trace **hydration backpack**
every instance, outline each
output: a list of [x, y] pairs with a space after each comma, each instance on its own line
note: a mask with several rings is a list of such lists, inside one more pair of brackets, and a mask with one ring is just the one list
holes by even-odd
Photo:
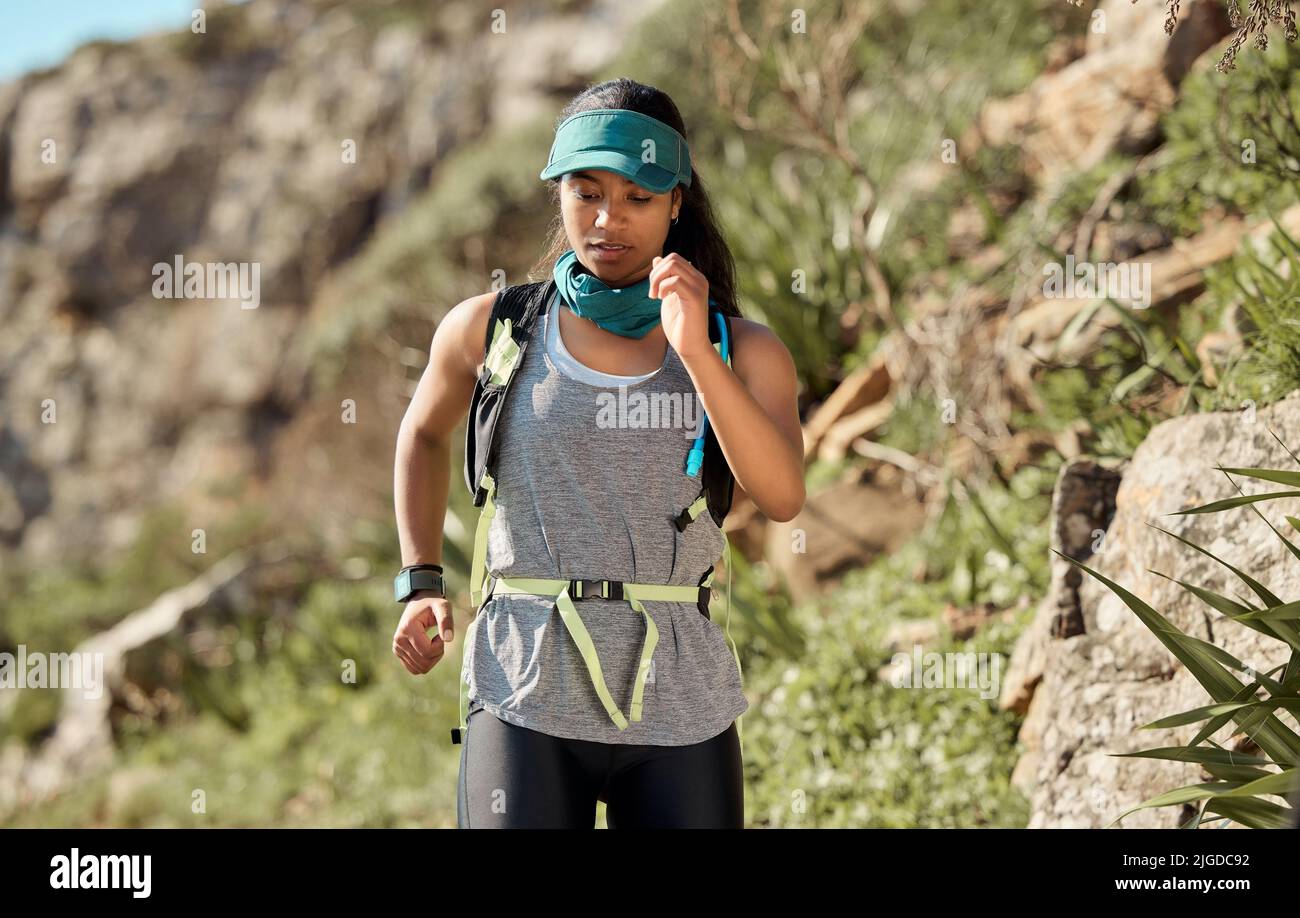
[[[509, 286], [500, 291], [494, 300], [484, 345], [484, 364], [473, 390], [467, 423], [464, 467], [466, 484], [481, 512], [476, 529], [470, 575], [471, 604], [481, 611], [489, 578], [487, 566], [487, 535], [495, 513], [496, 469], [495, 431], [511, 385], [533, 340], [537, 321], [557, 290], [553, 280]], [[733, 499], [734, 479], [711, 425], [706, 424], [702, 459], [698, 471], [701, 482], [700, 494], [691, 504], [667, 520], [683, 532], [706, 507], [720, 531]], [[730, 318], [710, 299], [709, 329], [711, 341], [732, 366], [733, 339]], [[569, 580], [567, 593], [559, 599], [582, 598], [599, 584], [618, 593], [595, 594], [622, 599], [623, 590], [650, 586], [603, 580]], [[697, 605], [707, 618], [715, 565], [711, 564], [698, 581]], [[451, 730], [452, 743], [462, 742], [467, 718], [467, 683], [462, 675], [460, 726]], [[728, 559], [727, 612], [727, 639], [730, 643], [729, 626], [731, 569], [729, 540], [721, 532]], [[647, 616], [647, 627], [652, 628], [651, 619], [632, 593], [632, 606]], [[732, 641], [732, 652], [743, 681], [738, 652]], [[593, 680], [601, 685], [598, 668], [593, 671]], [[580, 619], [566, 627], [580, 626]]]
[[[552, 280], [508, 286], [499, 292], [493, 305], [484, 346], [484, 366], [476, 382], [470, 404], [466, 432], [464, 473], [475, 507], [483, 507], [487, 494], [483, 481], [484, 472], [492, 473], [495, 468], [494, 434], [511, 383], [533, 338], [536, 321], [555, 293], [556, 283]], [[706, 429], [700, 500], [683, 509], [673, 520], [680, 532], [694, 520], [705, 506], [720, 530], [731, 507], [734, 487], [734, 478], [711, 425]], [[709, 332], [711, 340], [718, 346], [721, 335], [712, 314], [720, 311], [710, 298]], [[730, 342], [734, 342], [729, 316], [724, 315]], [[728, 365], [733, 363], [734, 346], [728, 348]]]

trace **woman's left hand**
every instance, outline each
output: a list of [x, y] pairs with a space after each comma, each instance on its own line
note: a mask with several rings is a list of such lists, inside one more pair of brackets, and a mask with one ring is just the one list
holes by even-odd
[[708, 334], [708, 279], [678, 253], [674, 252], [665, 257], [657, 256], [653, 259], [648, 296], [661, 299], [661, 323], [669, 343], [684, 361], [713, 347]]

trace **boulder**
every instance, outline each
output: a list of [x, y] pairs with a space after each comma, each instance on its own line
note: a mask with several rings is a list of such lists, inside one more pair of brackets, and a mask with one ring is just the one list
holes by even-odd
[[[1201, 725], [1141, 731], [1142, 724], [1213, 702], [1211, 697], [1117, 596], [1086, 573], [1072, 586], [1062, 565], [1055, 565], [1056, 581], [1034, 624], [1017, 647], [1001, 702], [1008, 707], [1028, 707], [1020, 738], [1027, 749], [1012, 778], [1031, 799], [1030, 827], [1097, 827], [1106, 825], [1123, 811], [1165, 791], [1205, 779], [1197, 765], [1115, 755], [1187, 742]], [[1300, 451], [1300, 396], [1299, 392], [1253, 414], [1220, 412], [1174, 418], [1157, 425], [1131, 458], [1115, 493], [1113, 517], [1087, 563], [1154, 607], [1185, 633], [1212, 642], [1262, 672], [1287, 660], [1289, 647], [1228, 620], [1156, 571], [1231, 597], [1248, 591], [1227, 569], [1152, 527], [1157, 525], [1192, 541], [1255, 577], [1286, 601], [1300, 599], [1300, 562], [1289, 554], [1273, 531], [1247, 507], [1216, 513], [1173, 516], [1169, 514], [1238, 493], [1214, 466], [1296, 469], [1295, 460], [1273, 435]], [[1080, 539], [1105, 516], [1105, 493], [1081, 503], [1058, 494], [1057, 508], [1080, 507], [1076, 522], [1058, 518], [1052, 525], [1067, 546], [1073, 530]], [[1124, 827], [1175, 827], [1191, 815], [1190, 808], [1175, 806], [1141, 810], [1125, 818]], [[1300, 515], [1300, 498], [1257, 504], [1265, 518], [1295, 538], [1283, 515]], [[1281, 489], [1263, 482], [1237, 479], [1245, 494]], [[1228, 724], [1212, 738], [1231, 748], [1235, 725]], [[1079, 477], [1078, 467], [1063, 474], [1065, 484]], [[1282, 717], [1295, 730], [1294, 714]]]

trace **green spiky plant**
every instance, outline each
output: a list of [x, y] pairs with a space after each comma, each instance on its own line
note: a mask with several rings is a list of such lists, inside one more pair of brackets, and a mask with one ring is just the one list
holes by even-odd
[[1208, 283], [1222, 302], [1238, 302], [1244, 320], [1244, 347], [1227, 361], [1217, 389], [1201, 401], [1203, 408], [1234, 407], [1250, 402], [1265, 404], [1281, 398], [1300, 385], [1300, 243], [1287, 233], [1278, 215], [1269, 209], [1275, 230], [1268, 238], [1268, 250], [1263, 250], [1250, 246], [1210, 272]]
[[[1198, 807], [1182, 828], [1198, 828], [1210, 813], [1256, 829], [1292, 826], [1296, 810], [1264, 798], [1297, 793], [1296, 766], [1300, 753], [1300, 736], [1277, 716], [1278, 710], [1300, 713], [1300, 601], [1285, 602], [1257, 580], [1198, 545], [1170, 531], [1155, 527], [1227, 568], [1247, 586], [1259, 603], [1241, 602], [1179, 579], [1169, 578], [1231, 620], [1290, 647], [1288, 661], [1266, 672], [1258, 672], [1220, 647], [1184, 633], [1153, 607], [1089, 566], [1056, 552], [1113, 591], [1205, 688], [1215, 703], [1155, 720], [1141, 729], [1162, 729], [1205, 722], [1186, 746], [1168, 746], [1117, 755], [1197, 763], [1215, 780], [1176, 788], [1131, 807], [1109, 824], [1114, 825], [1131, 813], [1145, 808], [1190, 804]], [[1174, 515], [1210, 513], [1248, 506], [1267, 523], [1298, 562], [1300, 550], [1263, 516], [1255, 505], [1259, 502], [1300, 496], [1300, 473], [1273, 469], [1221, 467], [1240, 495], [1178, 512]], [[1210, 738], [1230, 720], [1257, 746], [1260, 754], [1249, 754], [1225, 748]], [[1290, 489], [1251, 495], [1243, 494], [1231, 475], [1285, 485]], [[1300, 532], [1300, 518], [1285, 516], [1288, 523]]]

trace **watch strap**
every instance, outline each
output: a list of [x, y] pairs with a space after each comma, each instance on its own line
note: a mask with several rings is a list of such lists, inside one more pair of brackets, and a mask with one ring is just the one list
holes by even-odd
[[416, 568], [412, 569], [403, 569], [396, 577], [394, 583], [394, 592], [395, 600], [399, 602], [407, 602], [415, 592], [422, 590], [435, 590], [441, 595], [445, 596], [445, 583], [442, 573], [425, 568]]
[[436, 571], [438, 573], [445, 573], [442, 565], [435, 563], [417, 563], [406, 565], [401, 568], [402, 571], [413, 570], [419, 570], [424, 569]]

